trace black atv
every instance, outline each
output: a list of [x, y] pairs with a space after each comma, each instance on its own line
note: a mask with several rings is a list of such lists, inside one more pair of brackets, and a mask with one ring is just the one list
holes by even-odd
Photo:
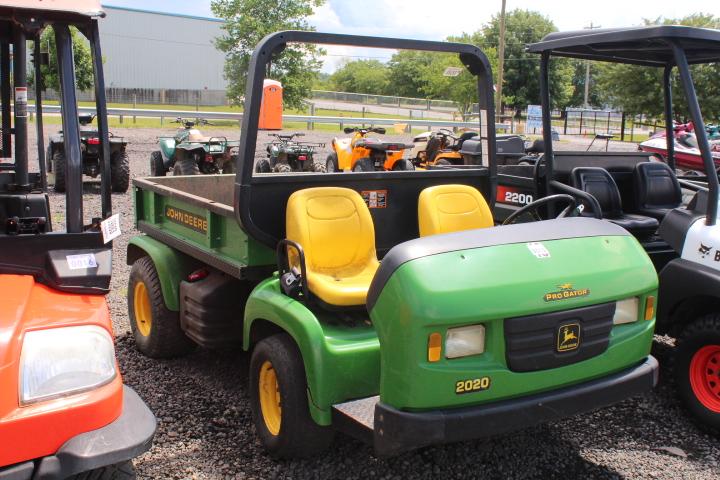
[[[79, 115], [78, 119], [80, 124], [82, 161], [82, 173], [95, 179], [100, 175], [101, 167], [101, 140], [96, 128], [90, 126], [96, 115]], [[111, 188], [113, 192], [126, 192], [129, 186], [130, 175], [129, 166], [129, 160], [126, 150], [127, 143], [123, 137], [118, 137], [110, 133], [109, 138], [111, 157]], [[54, 174], [54, 191], [59, 192], [65, 192], [65, 182], [66, 162], [63, 145], [64, 141], [63, 132], [59, 131], [56, 135], [50, 137], [46, 156], [48, 173]]]
[[325, 164], [314, 161], [314, 153], [316, 148], [325, 148], [325, 143], [315, 143], [298, 141], [294, 138], [304, 136], [304, 133], [294, 133], [289, 135], [273, 134], [269, 135], [276, 138], [267, 144], [267, 152], [268, 158], [260, 160], [256, 165], [255, 169], [257, 173], [266, 173], [275, 172], [279, 173], [296, 172], [309, 172], [326, 173], [326, 168]]

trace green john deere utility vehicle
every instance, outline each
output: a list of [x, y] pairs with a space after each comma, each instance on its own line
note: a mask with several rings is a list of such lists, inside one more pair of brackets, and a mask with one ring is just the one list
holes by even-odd
[[[152, 357], [178, 356], [196, 347], [240, 346], [251, 353], [249, 390], [255, 427], [262, 443], [271, 454], [281, 457], [308, 456], [325, 448], [337, 429], [371, 443], [379, 455], [391, 455], [421, 446], [484, 437], [596, 409], [651, 390], [657, 380], [657, 362], [649, 354], [654, 327], [657, 278], [651, 262], [635, 238], [616, 225], [590, 218], [561, 218], [528, 224], [494, 226], [490, 209], [496, 189], [495, 146], [492, 75], [486, 55], [472, 45], [290, 31], [269, 35], [256, 47], [250, 66], [236, 174], [134, 179], [137, 228], [144, 234], [130, 240], [127, 262], [132, 265], [128, 291], [129, 314], [138, 349]], [[478, 82], [481, 115], [478, 120], [480, 161], [466, 168], [391, 172], [262, 174], [253, 172], [263, 80], [268, 65], [292, 42], [417, 50], [457, 55]], [[573, 197], [560, 195], [537, 203], [566, 202], [560, 218], [576, 210]]]

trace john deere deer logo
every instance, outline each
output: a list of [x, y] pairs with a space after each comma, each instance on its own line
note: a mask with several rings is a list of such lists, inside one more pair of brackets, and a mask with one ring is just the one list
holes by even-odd
[[576, 323], [561, 326], [558, 331], [557, 340], [557, 351], [560, 352], [572, 351], [578, 348], [580, 344], [580, 325]]

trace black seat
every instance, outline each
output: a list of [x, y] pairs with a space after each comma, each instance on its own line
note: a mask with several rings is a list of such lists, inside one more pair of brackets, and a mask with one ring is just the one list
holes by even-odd
[[451, 150], [455, 151], [459, 151], [462, 147], [463, 143], [467, 140], [477, 136], [477, 132], [465, 132], [461, 134], [461, 135], [457, 140], [455, 144], [451, 148]]
[[682, 203], [682, 194], [680, 185], [674, 173], [667, 164], [658, 162], [644, 162], [636, 164], [633, 174], [636, 202], [639, 213], [655, 218], [660, 222], [670, 210], [679, 207]]
[[[596, 198], [601, 208], [602, 217], [624, 228], [637, 236], [652, 234], [657, 230], [659, 223], [655, 218], [641, 215], [623, 213], [620, 193], [614, 180], [606, 169], [594, 167], [575, 167], [571, 173], [571, 181], [573, 186], [590, 194]], [[584, 215], [590, 216], [593, 212], [586, 211]]]

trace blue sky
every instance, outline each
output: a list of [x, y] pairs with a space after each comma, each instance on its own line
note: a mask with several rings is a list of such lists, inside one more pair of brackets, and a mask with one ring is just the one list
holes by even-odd
[[[436, 0], [327, 0], [309, 20], [319, 31], [434, 40], [444, 40], [447, 36], [479, 30], [500, 8], [501, 0], [456, 0], [446, 3]], [[560, 30], [572, 30], [584, 28], [592, 24], [608, 28], [641, 25], [644, 18], [679, 18], [695, 12], [710, 13], [720, 17], [720, 2], [683, 2], [675, 0], [605, 0], [593, 3], [580, 1], [554, 0], [507, 0], [507, 10], [518, 8], [535, 10], [550, 18]], [[118, 6], [199, 16], [212, 16], [209, 0], [108, 0], [107, 5]], [[391, 55], [387, 52], [353, 51], [346, 48], [330, 47], [324, 71], [332, 71], [343, 59], [358, 56], [376, 57], [382, 59]]]

